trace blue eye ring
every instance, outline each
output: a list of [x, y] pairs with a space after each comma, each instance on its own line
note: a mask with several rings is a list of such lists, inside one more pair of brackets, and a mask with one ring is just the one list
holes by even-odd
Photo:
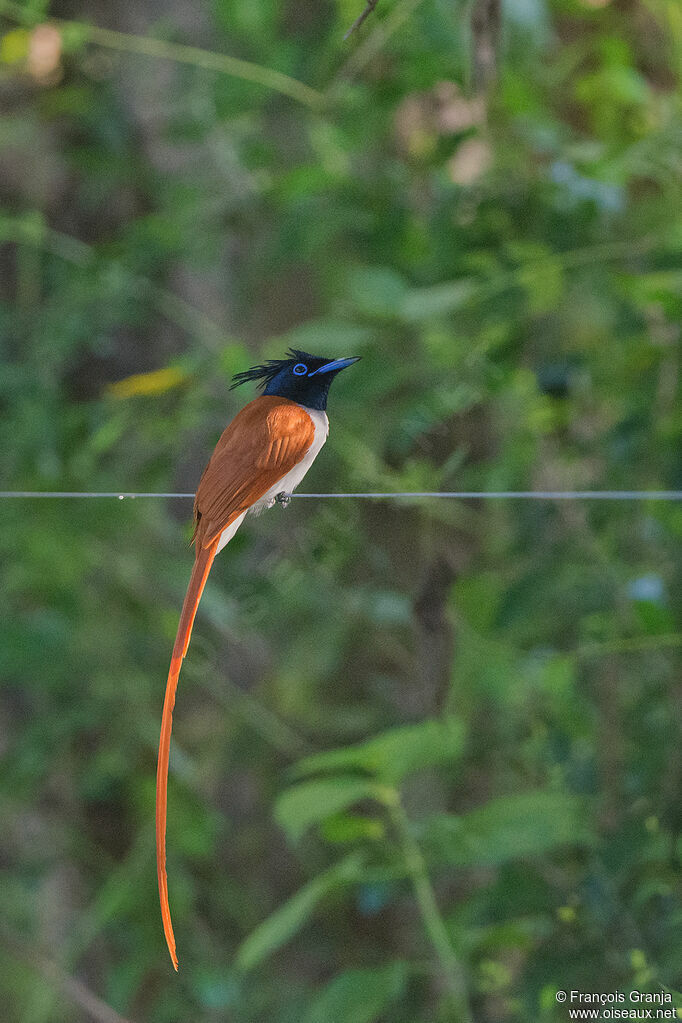
[[302, 363], [298, 363], [293, 367], [293, 371], [294, 375], [298, 376], [302, 376], [307, 374], [308, 370], [307, 366]]

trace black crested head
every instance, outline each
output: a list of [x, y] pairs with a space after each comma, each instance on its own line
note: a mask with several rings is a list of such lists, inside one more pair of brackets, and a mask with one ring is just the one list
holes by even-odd
[[334, 359], [313, 355], [297, 349], [290, 349], [285, 359], [268, 361], [237, 374], [233, 378], [232, 389], [248, 381], [258, 381], [263, 390], [263, 394], [287, 398], [309, 408], [320, 410], [326, 409], [328, 392], [332, 381], [338, 372], [358, 361], [358, 357]]

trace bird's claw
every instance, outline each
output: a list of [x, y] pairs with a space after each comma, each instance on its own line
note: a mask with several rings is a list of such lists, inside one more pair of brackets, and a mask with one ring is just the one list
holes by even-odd
[[282, 508], [286, 508], [290, 502], [291, 498], [291, 494], [286, 493], [282, 492], [276, 496], [275, 500]]

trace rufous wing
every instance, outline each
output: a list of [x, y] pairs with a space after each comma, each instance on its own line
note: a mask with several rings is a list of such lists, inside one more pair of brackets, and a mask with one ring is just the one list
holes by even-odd
[[209, 547], [235, 519], [259, 500], [304, 458], [316, 435], [313, 420], [306, 410], [294, 402], [275, 396], [261, 396], [246, 405], [224, 431], [202, 476], [195, 498], [196, 542], [203, 547]]

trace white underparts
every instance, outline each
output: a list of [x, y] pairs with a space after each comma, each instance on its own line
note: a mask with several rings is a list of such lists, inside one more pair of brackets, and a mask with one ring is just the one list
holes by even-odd
[[[315, 429], [313, 441], [302, 459], [257, 501], [247, 511], [251, 513], [257, 513], [273, 505], [278, 494], [282, 493], [291, 494], [301, 482], [319, 453], [327, 438], [329, 429], [328, 418], [325, 411], [304, 408], [313, 421]], [[221, 534], [216, 553], [220, 552], [233, 537], [247, 513], [243, 512]]]
[[216, 552], [216, 554], [222, 550], [232, 538], [241, 524], [247, 512], [243, 512], [222, 532]]

